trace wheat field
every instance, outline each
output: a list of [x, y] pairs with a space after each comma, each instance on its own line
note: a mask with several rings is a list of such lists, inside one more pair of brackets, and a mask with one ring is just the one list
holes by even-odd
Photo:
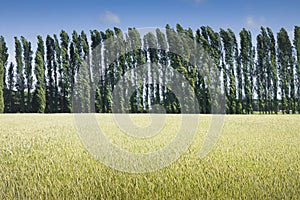
[[[199, 126], [192, 144], [186, 152], [178, 160], [166, 167], [153, 172], [145, 173], [128, 173], [119, 171], [106, 166], [88, 153], [78, 135], [74, 122], [74, 115], [70, 114], [43, 115], [33, 114], [0, 115], [0, 199], [300, 199], [300, 115], [235, 115], [225, 116], [224, 127], [216, 145], [208, 155], [202, 159], [198, 158], [203, 141], [211, 122], [211, 116], [202, 114], [199, 119]], [[106, 135], [114, 144], [129, 151], [143, 152], [160, 148], [168, 143], [173, 136], [172, 130], [177, 127], [180, 115], [167, 115], [165, 125], [161, 133], [147, 141], [132, 140], [121, 132], [113, 121], [113, 115], [105, 114], [98, 114], [97, 118]], [[148, 115], [138, 114], [130, 116], [139, 126], [146, 126], [149, 122]]]

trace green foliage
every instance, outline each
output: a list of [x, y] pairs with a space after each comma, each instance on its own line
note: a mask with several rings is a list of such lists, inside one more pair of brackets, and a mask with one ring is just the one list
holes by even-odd
[[24, 66], [22, 56], [22, 45], [20, 41], [16, 36], [15, 39], [15, 57], [17, 66], [16, 79], [16, 86], [15, 84], [17, 91], [17, 106], [18, 104], [17, 112], [21, 112], [21, 113], [25, 112], [25, 85], [24, 70]]
[[[79, 80], [91, 91], [83, 97], [88, 97], [91, 106], [86, 110], [101, 112], [111, 112], [114, 100], [113, 95], [116, 84], [120, 86], [120, 112], [150, 112], [153, 104], [163, 105], [170, 112], [179, 113], [182, 109], [188, 112], [192, 111], [194, 106], [185, 104], [180, 105], [175, 102], [181, 98], [190, 102], [192, 96], [187, 94], [194, 92], [197, 98], [194, 107], [199, 107], [200, 113], [211, 113], [220, 109], [217, 95], [224, 94], [226, 103], [226, 114], [251, 114], [255, 111], [267, 114], [277, 113], [281, 110], [286, 113], [300, 113], [300, 106], [299, 27], [295, 27], [295, 39], [292, 44], [286, 30], [281, 28], [276, 40], [271, 29], [262, 27], [260, 33], [256, 38], [256, 50], [252, 42], [252, 34], [244, 28], [239, 34], [240, 39], [239, 43], [233, 31], [221, 29], [218, 33], [208, 26], [203, 26], [194, 32], [191, 28], [184, 29], [180, 24], [176, 24], [176, 29], [166, 26], [166, 33], [158, 29], [151, 33], [145, 33], [142, 39], [138, 30], [130, 27], [126, 35], [117, 27], [112, 30], [100, 31], [94, 30], [90, 31], [91, 43], [89, 44], [88, 37], [83, 31], [79, 34], [73, 30], [71, 39], [65, 31], [60, 32], [59, 38], [55, 35], [46, 37], [45, 47], [41, 36], [37, 37], [38, 42], [36, 51], [40, 52], [39, 66], [32, 65], [32, 55], [31, 42], [21, 36], [21, 41], [15, 36], [15, 66], [11, 64], [7, 70], [8, 50], [4, 38], [0, 36], [0, 55], [3, 65], [2, 90], [4, 98], [4, 112], [37, 112], [37, 85], [33, 85], [38, 72], [35, 68], [44, 69], [43, 85], [45, 85], [46, 105], [45, 112], [54, 113], [60, 112], [65, 113], [71, 112], [75, 87]], [[187, 91], [185, 83], [177, 84], [173, 90], [183, 90], [182, 97], [174, 98], [168, 85], [170, 81], [178, 79], [177, 75], [170, 72], [170, 68], [184, 76], [194, 91]], [[128, 94], [128, 87], [134, 87], [134, 94]], [[137, 71], [128, 77], [120, 78], [128, 75], [133, 70]], [[126, 101], [126, 96], [131, 97], [131, 102]], [[83, 75], [79, 74], [84, 65]]]
[[269, 47], [269, 60], [271, 68], [269, 74], [270, 91], [271, 97], [268, 99], [272, 102], [271, 105], [271, 112], [274, 112], [276, 115], [278, 112], [278, 96], [277, 98], [278, 92], [278, 74], [277, 70], [276, 53], [276, 45], [275, 38], [271, 29], [269, 28], [267, 28], [268, 36], [270, 40]]
[[31, 112], [31, 100], [32, 102], [31, 95], [31, 89], [33, 89], [33, 84], [32, 65], [32, 55], [33, 53], [31, 49], [31, 43], [27, 41], [24, 37], [21, 37], [21, 39], [23, 47], [23, 51], [24, 69], [25, 81], [24, 83], [27, 89], [26, 108], [26, 112]]
[[240, 56], [239, 58], [241, 63], [243, 74], [244, 84], [244, 88], [243, 88], [245, 95], [245, 102], [243, 103], [244, 107], [244, 113], [249, 114], [253, 112], [253, 107], [252, 103], [253, 95], [251, 85], [251, 81], [250, 79], [252, 75], [251, 70], [251, 62], [253, 58], [252, 53], [253, 46], [252, 45], [252, 40], [251, 33], [245, 29], [243, 29], [240, 33], [240, 48], [241, 46], [240, 52]]
[[54, 71], [54, 112], [56, 113], [60, 111], [61, 110], [60, 105], [60, 98], [59, 89], [61, 89], [62, 81], [62, 76], [61, 55], [61, 51], [59, 43], [59, 38], [58, 40], [57, 35], [54, 34], [54, 46], [55, 56], [53, 69]]
[[295, 100], [294, 91], [294, 66], [293, 61], [294, 63], [293, 57], [292, 46], [287, 32], [283, 27], [277, 35], [277, 50], [278, 68], [280, 81], [280, 85], [282, 98], [282, 110], [287, 113], [291, 113], [290, 112], [291, 109], [293, 113], [295, 113], [294, 98]]
[[223, 62], [223, 66], [224, 82], [224, 88], [226, 91], [225, 93], [228, 105], [228, 109], [227, 113], [231, 114], [235, 114], [240, 112], [240, 111], [236, 109], [240, 107], [238, 106], [237, 105], [237, 99], [236, 97], [237, 95], [235, 75], [235, 71], [236, 63], [235, 63], [237, 56], [237, 44], [235, 36], [233, 32], [229, 29], [226, 31], [222, 29], [221, 28], [220, 35], [222, 39], [224, 53], [225, 55], [222, 62]]
[[296, 92], [297, 100], [297, 109], [299, 114], [300, 112], [300, 27], [296, 26], [294, 32], [294, 44], [296, 51], [296, 55], [297, 60], [296, 65], [296, 80], [297, 94]]
[[270, 73], [269, 74], [270, 65], [268, 57], [269, 45], [269, 39], [265, 28], [261, 27], [261, 32], [257, 37], [257, 44], [258, 60], [256, 66], [257, 86], [256, 90], [258, 95], [259, 107], [259, 111], [263, 113], [267, 112], [268, 108], [268, 94], [270, 85], [268, 77]]
[[62, 81], [61, 90], [62, 96], [60, 104], [61, 106], [61, 112], [62, 112], [66, 113], [71, 112], [71, 101], [70, 97], [71, 93], [70, 84], [71, 84], [70, 71], [71, 71], [69, 65], [69, 56], [68, 52], [69, 46], [69, 38], [68, 34], [64, 31], [61, 31], [60, 35], [61, 45], [61, 50], [62, 70]]
[[4, 111], [4, 96], [3, 91], [4, 85], [3, 81], [4, 73], [4, 66], [1, 58], [0, 60], [0, 113], [3, 113]]
[[[90, 101], [90, 85], [89, 78], [88, 67], [87, 63], [84, 62], [80, 67], [79, 72], [77, 75], [77, 78], [74, 91], [75, 95], [74, 93], [73, 100], [73, 112], [82, 113], [89, 113], [91, 112]], [[75, 101], [76, 109], [77, 110], [74, 110], [74, 103]]]
[[37, 81], [36, 85], [36, 89], [34, 95], [34, 99], [33, 108], [35, 112], [40, 113], [44, 113], [46, 106], [46, 88], [44, 80], [44, 75], [45, 71], [43, 62], [44, 62], [40, 51], [37, 50], [36, 52], [35, 59], [35, 72]]
[[48, 35], [46, 39], [46, 84], [46, 107], [45, 112], [50, 113], [56, 112], [55, 111], [54, 103], [55, 99], [55, 84], [54, 75], [55, 69], [54, 71], [55, 61], [55, 42], [53, 38], [49, 35]]
[[257, 86], [256, 90], [258, 95], [259, 105], [259, 109], [261, 113], [269, 113], [278, 112], [278, 99], [277, 101], [278, 86], [277, 67], [276, 58], [275, 39], [272, 30], [269, 28], [265, 29], [263, 26], [260, 33], [257, 38], [257, 62], [256, 66]]
[[[0, 59], [2, 64], [0, 67], [0, 72], [1, 70], [0, 75], [1, 76], [0, 83], [3, 86], [0, 86], [0, 107], [0, 113], [6, 112], [7, 111], [7, 107], [4, 103], [8, 101], [8, 93], [6, 81], [6, 71], [8, 56], [9, 56], [8, 51], [5, 40], [3, 36], [0, 36]], [[3, 110], [2, 107], [2, 106], [4, 106]]]
[[7, 97], [5, 102], [5, 106], [6, 108], [5, 112], [11, 113], [16, 112], [15, 107], [14, 95], [14, 91], [13, 90], [15, 86], [14, 71], [15, 71], [13, 63], [10, 63], [8, 70], [7, 83], [7, 91], [6, 95]]
[[[102, 55], [101, 46], [101, 42], [102, 40], [100, 32], [96, 30], [90, 32], [91, 36], [91, 69], [92, 73], [91, 88], [92, 91], [95, 91], [95, 94], [91, 94], [91, 98], [95, 99], [95, 111], [97, 112], [101, 112], [102, 110], [102, 97], [100, 89], [100, 82], [102, 74], [101, 66], [102, 60], [100, 59]], [[92, 100], [91, 106], [93, 102], [93, 99]]]
[[[73, 105], [72, 106], [73, 112], [86, 113], [91, 113], [91, 84], [91, 80], [89, 60], [89, 52], [87, 40], [86, 36], [83, 31], [80, 36], [74, 31], [72, 37], [73, 38], [70, 49], [71, 64], [72, 78], [72, 84], [71, 88], [72, 94], [72, 101]], [[73, 106], [76, 105], [76, 107]]]

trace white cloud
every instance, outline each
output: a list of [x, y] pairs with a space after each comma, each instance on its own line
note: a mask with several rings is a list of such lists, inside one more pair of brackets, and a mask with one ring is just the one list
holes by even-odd
[[247, 17], [246, 19], [246, 23], [248, 27], [256, 27], [257, 26], [255, 22], [254, 21], [253, 17]]
[[105, 13], [101, 15], [100, 19], [102, 23], [109, 24], [120, 24], [121, 22], [121, 21], [118, 15], [115, 14], [109, 11], [106, 11]]
[[189, 2], [197, 4], [201, 4], [205, 2], [207, 0], [180, 0], [182, 1]]
[[206, 0], [191, 0], [194, 2], [198, 4], [198, 3], [202, 3]]
[[246, 24], [248, 28], [252, 28], [257, 29], [261, 27], [262, 26], [264, 26], [265, 22], [266, 21], [264, 17], [261, 17], [258, 19], [253, 18], [255, 17], [249, 16], [247, 17], [246, 18]]

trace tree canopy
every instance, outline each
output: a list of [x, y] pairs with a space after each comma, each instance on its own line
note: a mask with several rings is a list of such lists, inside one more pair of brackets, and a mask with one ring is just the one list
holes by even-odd
[[[195, 105], [200, 113], [211, 113], [220, 106], [214, 96], [218, 93], [223, 95], [226, 103], [225, 112], [229, 114], [250, 114], [257, 112], [264, 114], [291, 113], [300, 113], [300, 27], [294, 27], [294, 41], [290, 38], [287, 31], [283, 28], [275, 35], [269, 27], [262, 27], [260, 32], [255, 38], [249, 30], [242, 29], [237, 37], [231, 29], [215, 31], [210, 26], [203, 26], [196, 30], [185, 28], [178, 24], [173, 28], [167, 24], [166, 28], [144, 33], [132, 27], [125, 34], [117, 27], [103, 31], [93, 30], [88, 35], [83, 31], [79, 32], [74, 31], [70, 34], [62, 30], [59, 35], [47, 35], [45, 42], [41, 36], [37, 36], [37, 49], [33, 51], [31, 42], [24, 37], [14, 37], [15, 45], [15, 55], [9, 55], [4, 36], [0, 36], [0, 112], [10, 113], [15, 112], [59, 113], [78, 112], [96, 112], [107, 113], [112, 112], [115, 106], [119, 105], [117, 112], [139, 113], [144, 112], [156, 112], [157, 105], [164, 108], [166, 113], [180, 113], [184, 110], [192, 112]], [[191, 101], [190, 92], [195, 93], [196, 101], [192, 104], [181, 103], [181, 98], [186, 102]], [[186, 79], [169, 88], [168, 83], [180, 80], [181, 75]], [[218, 73], [209, 73], [209, 65], [214, 66]], [[183, 97], [177, 96], [176, 91], [182, 91]], [[212, 81], [216, 84], [214, 90], [210, 89]], [[13, 62], [8, 63], [9, 56], [15, 58]], [[254, 37], [257, 44], [252, 44]], [[205, 73], [211, 75], [208, 78]]]

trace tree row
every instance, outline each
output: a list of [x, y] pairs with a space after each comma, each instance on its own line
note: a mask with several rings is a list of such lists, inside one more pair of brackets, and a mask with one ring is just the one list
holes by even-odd
[[253, 39], [251, 32], [245, 29], [241, 30], [238, 36], [230, 29], [215, 31], [206, 25], [196, 30], [185, 29], [178, 23], [174, 29], [168, 25], [164, 30], [157, 29], [149, 31], [130, 28], [124, 34], [120, 28], [109, 29], [105, 31], [92, 30], [88, 36], [83, 30], [80, 34], [73, 30], [71, 35], [64, 31], [57, 35], [37, 36], [37, 49], [32, 50], [32, 43], [23, 37], [14, 37], [15, 47], [14, 62], [8, 62], [8, 49], [4, 37], [0, 36], [0, 113], [54, 113], [91, 112], [108, 113], [112, 112], [129, 113], [165, 112], [170, 113], [208, 113], [251, 114], [255, 112], [268, 114], [281, 112], [286, 113], [300, 113], [300, 27], [295, 26], [293, 42], [283, 27], [275, 36], [270, 28], [261, 27], [260, 33]]

